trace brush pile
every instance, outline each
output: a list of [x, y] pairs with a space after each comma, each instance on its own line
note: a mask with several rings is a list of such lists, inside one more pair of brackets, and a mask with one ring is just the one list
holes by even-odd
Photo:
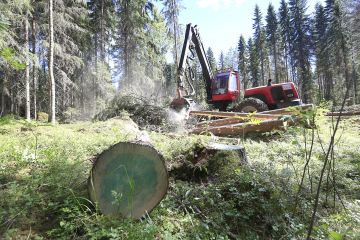
[[105, 120], [119, 116], [124, 117], [128, 116], [141, 128], [157, 128], [165, 125], [168, 113], [164, 107], [159, 105], [154, 99], [146, 99], [139, 96], [133, 95], [135, 94], [125, 95], [119, 94], [111, 101], [105, 109], [96, 115], [95, 114], [94, 120], [105, 121]]

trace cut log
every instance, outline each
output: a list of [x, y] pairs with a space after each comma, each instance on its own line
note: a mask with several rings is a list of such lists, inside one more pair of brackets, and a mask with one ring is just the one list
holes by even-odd
[[100, 154], [96, 160], [91, 171], [88, 183], [88, 187], [90, 198], [104, 215], [130, 217], [136, 219], [151, 211], [164, 197], [168, 188], [168, 175], [162, 155], [158, 152], [150, 145], [142, 142], [120, 142]]
[[221, 126], [226, 125], [239, 123], [246, 122], [246, 119], [244, 118], [223, 118], [225, 119], [220, 119], [209, 121], [200, 122], [195, 126], [199, 127], [216, 126]]
[[356, 116], [360, 115], [360, 111], [356, 111], [352, 112], [330, 112], [326, 113], [326, 116], [341, 116], [339, 115], [344, 116]]
[[285, 122], [282, 120], [266, 120], [268, 121], [263, 121], [258, 124], [248, 123], [242, 123], [211, 127], [204, 127], [196, 128], [192, 130], [192, 133], [199, 134], [210, 132], [217, 136], [238, 136], [251, 132], [259, 132], [257, 133], [269, 132], [275, 130], [283, 130], [288, 123], [289, 122]]
[[276, 119], [281, 115], [273, 114], [253, 113], [242, 113], [230, 112], [226, 112], [218, 111], [220, 112], [210, 111], [191, 111], [190, 110], [189, 115], [198, 116], [205, 116], [223, 118], [238, 118], [247, 119], [251, 118], [258, 119]]
[[272, 110], [261, 112], [261, 114], [271, 114], [288, 115], [293, 115], [294, 112], [293, 109], [302, 111], [311, 109], [315, 106], [312, 104], [305, 104], [303, 105], [290, 107], [278, 109]]

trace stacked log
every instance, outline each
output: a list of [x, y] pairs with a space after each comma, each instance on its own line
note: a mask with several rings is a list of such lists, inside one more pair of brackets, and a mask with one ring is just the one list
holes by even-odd
[[275, 130], [284, 130], [287, 126], [295, 124], [298, 119], [292, 117], [293, 121], [288, 121], [283, 117], [286, 115], [294, 115], [301, 111], [309, 110], [313, 108], [312, 103], [294, 108], [287, 108], [267, 111], [259, 113], [247, 113], [225, 112], [201, 111], [191, 111], [188, 115], [197, 116], [201, 116], [214, 117], [219, 119], [212, 120], [198, 123], [194, 129], [192, 129], [191, 133], [198, 134], [208, 133], [209, 132], [217, 136], [239, 136], [253, 132], [260, 133], [269, 132]]

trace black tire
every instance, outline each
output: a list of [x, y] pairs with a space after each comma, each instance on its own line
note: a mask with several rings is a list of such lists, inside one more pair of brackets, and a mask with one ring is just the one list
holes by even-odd
[[268, 106], [262, 101], [260, 99], [254, 98], [246, 98], [234, 107], [234, 111], [239, 112], [259, 112], [266, 111], [268, 110]]

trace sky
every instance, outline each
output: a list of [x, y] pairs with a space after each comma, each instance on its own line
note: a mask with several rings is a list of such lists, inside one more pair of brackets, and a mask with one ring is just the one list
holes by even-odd
[[[184, 9], [180, 12], [179, 21], [181, 25], [186, 26], [186, 24], [191, 23], [198, 26], [201, 38], [206, 50], [209, 46], [213, 49], [215, 56], [218, 60], [221, 50], [225, 53], [231, 48], [236, 48], [239, 39], [241, 34], [247, 39], [253, 34], [252, 26], [253, 24], [253, 16], [255, 4], [258, 4], [262, 14], [264, 21], [269, 3], [272, 3], [277, 11], [280, 5], [280, 0], [182, 0], [181, 2], [184, 7]], [[326, 0], [308, 0], [308, 11], [309, 13], [313, 12], [316, 2], [324, 3]]]

